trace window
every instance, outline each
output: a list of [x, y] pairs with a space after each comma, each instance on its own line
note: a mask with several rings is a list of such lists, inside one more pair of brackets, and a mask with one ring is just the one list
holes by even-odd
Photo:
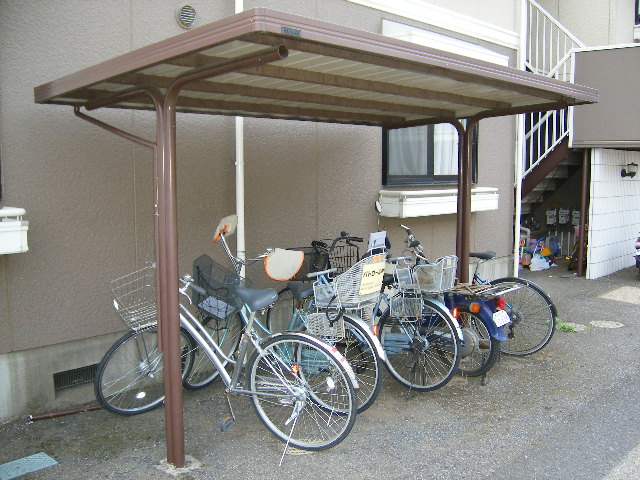
[[636, 0], [635, 15], [635, 25], [640, 25], [640, 0]]
[[[432, 125], [390, 130], [383, 130], [383, 185], [416, 185], [453, 184], [457, 183], [458, 165], [458, 134], [456, 128], [449, 124]], [[472, 133], [472, 182], [477, 182], [477, 124]]]

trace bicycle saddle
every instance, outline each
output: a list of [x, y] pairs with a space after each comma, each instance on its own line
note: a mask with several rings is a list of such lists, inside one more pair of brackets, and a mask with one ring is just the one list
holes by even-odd
[[487, 251], [483, 252], [470, 252], [468, 256], [486, 260], [492, 259], [496, 257], [496, 252], [490, 251]]
[[287, 286], [291, 291], [296, 299], [301, 300], [313, 295], [313, 285], [307, 283], [290, 281], [291, 282], [287, 282]]
[[278, 298], [276, 290], [270, 288], [268, 289], [252, 289], [240, 287], [236, 287], [234, 291], [237, 296], [253, 311], [261, 310], [276, 302]]

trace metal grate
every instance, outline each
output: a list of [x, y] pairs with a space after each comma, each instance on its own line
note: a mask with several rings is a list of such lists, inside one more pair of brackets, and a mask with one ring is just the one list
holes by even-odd
[[62, 372], [56, 373], [53, 375], [54, 379], [54, 388], [55, 392], [59, 392], [65, 390], [92, 383], [97, 369], [97, 364], [87, 366]]

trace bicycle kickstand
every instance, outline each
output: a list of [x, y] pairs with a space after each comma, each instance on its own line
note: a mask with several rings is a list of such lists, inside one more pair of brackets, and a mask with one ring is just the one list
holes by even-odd
[[231, 403], [231, 400], [229, 396], [229, 392], [225, 392], [225, 395], [229, 409], [230, 415], [222, 419], [219, 423], [220, 428], [221, 432], [225, 432], [229, 430], [233, 425], [233, 423], [236, 419]]

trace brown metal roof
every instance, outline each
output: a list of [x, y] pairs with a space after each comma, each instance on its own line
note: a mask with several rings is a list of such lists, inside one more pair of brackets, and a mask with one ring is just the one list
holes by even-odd
[[[200, 78], [184, 85], [180, 91], [177, 106], [178, 111], [207, 114], [261, 117], [384, 126], [391, 128], [480, 116], [487, 117], [537, 110], [547, 110], [597, 101], [597, 90], [393, 39], [379, 35], [262, 8], [257, 8], [218, 21], [126, 54], [35, 88], [35, 102], [94, 107], [108, 104], [107, 98], [140, 86], [152, 86], [164, 91], [176, 80], [210, 67], [221, 66], [216, 76]], [[132, 109], [150, 109], [155, 108], [148, 95], [135, 93], [130, 96], [123, 95], [110, 107]], [[237, 62], [263, 54], [277, 58], [259, 65], [246, 67]]]

